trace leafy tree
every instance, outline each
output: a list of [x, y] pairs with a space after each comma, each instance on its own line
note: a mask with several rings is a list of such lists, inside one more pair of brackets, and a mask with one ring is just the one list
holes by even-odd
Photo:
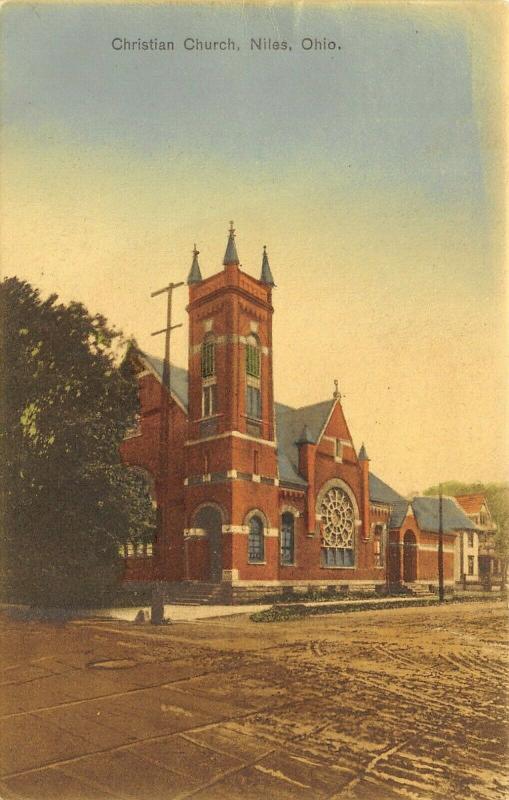
[[[449, 495], [474, 494], [483, 494], [486, 498], [490, 511], [497, 528], [495, 536], [495, 555], [502, 561], [502, 582], [504, 586], [507, 581], [507, 572], [509, 560], [509, 484], [503, 483], [483, 483], [479, 482], [467, 483], [456, 481], [448, 481], [441, 484], [443, 493]], [[438, 495], [440, 486], [432, 486], [423, 493], [427, 495]]]
[[0, 464], [2, 495], [2, 594], [7, 598], [46, 606], [57, 605], [77, 606], [105, 602], [118, 583], [121, 567], [117, 546], [133, 536], [133, 530], [150, 528], [152, 508], [146, 491], [121, 463], [118, 446], [134, 419], [137, 408], [137, 384], [127, 362], [118, 368], [115, 349], [123, 342], [120, 334], [99, 314], [92, 315], [78, 301], [63, 305], [54, 294], [42, 301], [38, 290], [13, 277], [0, 284], [3, 346]]

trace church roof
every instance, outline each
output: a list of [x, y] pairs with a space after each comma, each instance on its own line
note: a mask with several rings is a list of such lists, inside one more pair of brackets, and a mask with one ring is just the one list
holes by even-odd
[[[393, 529], [400, 528], [404, 521], [409, 506], [421, 530], [435, 533], [439, 532], [439, 497], [415, 497], [412, 501], [402, 500], [394, 505], [389, 522], [389, 527]], [[476, 527], [457, 504], [453, 498], [443, 497], [443, 528], [444, 532], [456, 530], [472, 530]]]
[[[439, 497], [415, 497], [411, 502], [412, 507], [419, 527], [422, 530], [433, 532], [438, 532], [439, 526]], [[474, 530], [475, 526], [458, 505], [453, 498], [443, 497], [443, 531], [460, 530]]]
[[392, 507], [388, 523], [389, 529], [399, 529], [403, 523], [408, 511], [410, 504], [409, 500], [402, 499], [394, 503]]
[[379, 478], [373, 473], [369, 471], [369, 495], [372, 502], [391, 505], [407, 501], [400, 495], [387, 484]]
[[[172, 364], [170, 366], [170, 384], [171, 394], [175, 396], [180, 402], [183, 407], [187, 410], [188, 404], [188, 370]], [[148, 355], [140, 351], [141, 355], [152, 367], [162, 382], [163, 370], [163, 360], [152, 355]]]
[[[305, 426], [307, 429], [307, 438], [312, 442], [316, 443], [329, 417], [335, 400], [331, 399], [322, 402], [299, 408], [293, 408], [285, 404], [275, 403], [278, 467], [280, 481], [304, 488], [308, 482], [298, 473], [299, 455], [297, 443]], [[374, 502], [393, 504], [404, 499], [375, 475], [369, 472], [369, 487], [370, 499]], [[187, 411], [188, 405], [188, 370], [172, 364], [170, 374], [172, 393]], [[139, 352], [162, 380], [163, 362], [159, 357]]]
[[275, 403], [275, 407], [279, 476], [281, 481], [297, 484], [301, 486], [307, 485], [306, 481], [298, 474], [299, 453], [297, 443], [301, 435], [304, 427], [307, 426], [307, 440], [316, 443], [325, 424], [335, 401], [328, 400], [323, 402], [296, 409], [280, 403]]

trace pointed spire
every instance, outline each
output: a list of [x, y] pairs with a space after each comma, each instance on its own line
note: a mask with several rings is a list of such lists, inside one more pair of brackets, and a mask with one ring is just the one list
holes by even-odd
[[261, 275], [260, 281], [266, 284], [271, 286], [275, 286], [269, 263], [266, 244], [263, 248], [262, 266]]
[[202, 277], [198, 261], [199, 252], [196, 248], [196, 244], [194, 244], [193, 255], [193, 259], [190, 271], [187, 278], [187, 284], [189, 285], [197, 283], [202, 281]]
[[368, 461], [370, 460], [367, 454], [364, 443], [362, 443], [362, 445], [359, 451], [358, 457], [359, 461]]
[[235, 241], [235, 230], [233, 226], [233, 221], [230, 222], [229, 236], [226, 250], [225, 255], [223, 261], [223, 265], [239, 265], [239, 259], [237, 253]]
[[307, 424], [305, 424], [301, 433], [296, 443], [297, 445], [310, 444], [314, 444], [314, 441]]

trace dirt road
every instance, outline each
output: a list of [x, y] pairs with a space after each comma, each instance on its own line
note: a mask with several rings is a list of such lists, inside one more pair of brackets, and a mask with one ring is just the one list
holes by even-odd
[[162, 629], [117, 622], [80, 622], [61, 626], [16, 622], [2, 616], [0, 796], [5, 800], [108, 800], [216, 799], [307, 798], [335, 800], [413, 800], [494, 800], [508, 797], [506, 686], [508, 677], [506, 610], [501, 602], [333, 615], [284, 624], [255, 624], [244, 618], [209, 620]]

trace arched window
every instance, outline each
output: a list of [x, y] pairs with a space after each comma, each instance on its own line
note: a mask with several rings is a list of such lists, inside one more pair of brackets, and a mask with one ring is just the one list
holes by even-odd
[[201, 354], [201, 372], [202, 378], [209, 378], [215, 375], [215, 345], [213, 336], [207, 336], [202, 345]]
[[257, 339], [254, 335], [250, 335], [247, 339], [246, 346], [246, 413], [249, 419], [260, 420], [262, 416], [261, 397], [261, 368], [260, 347]]
[[280, 543], [281, 552], [280, 550], [281, 564], [284, 565], [289, 565], [294, 563], [294, 515], [286, 511], [282, 516]]
[[217, 390], [215, 368], [215, 343], [213, 335], [208, 335], [202, 344], [201, 355], [202, 396], [202, 417], [210, 417], [217, 413]]
[[264, 538], [263, 523], [259, 516], [252, 516], [249, 522], [248, 551], [248, 562], [263, 562], [264, 558]]
[[248, 336], [246, 344], [246, 370], [247, 374], [255, 378], [260, 378], [261, 364], [259, 343], [256, 337], [252, 334]]
[[384, 529], [384, 525], [376, 525], [374, 532], [374, 536], [373, 540], [374, 544], [374, 565], [377, 567], [383, 567], [385, 564], [385, 552]]

